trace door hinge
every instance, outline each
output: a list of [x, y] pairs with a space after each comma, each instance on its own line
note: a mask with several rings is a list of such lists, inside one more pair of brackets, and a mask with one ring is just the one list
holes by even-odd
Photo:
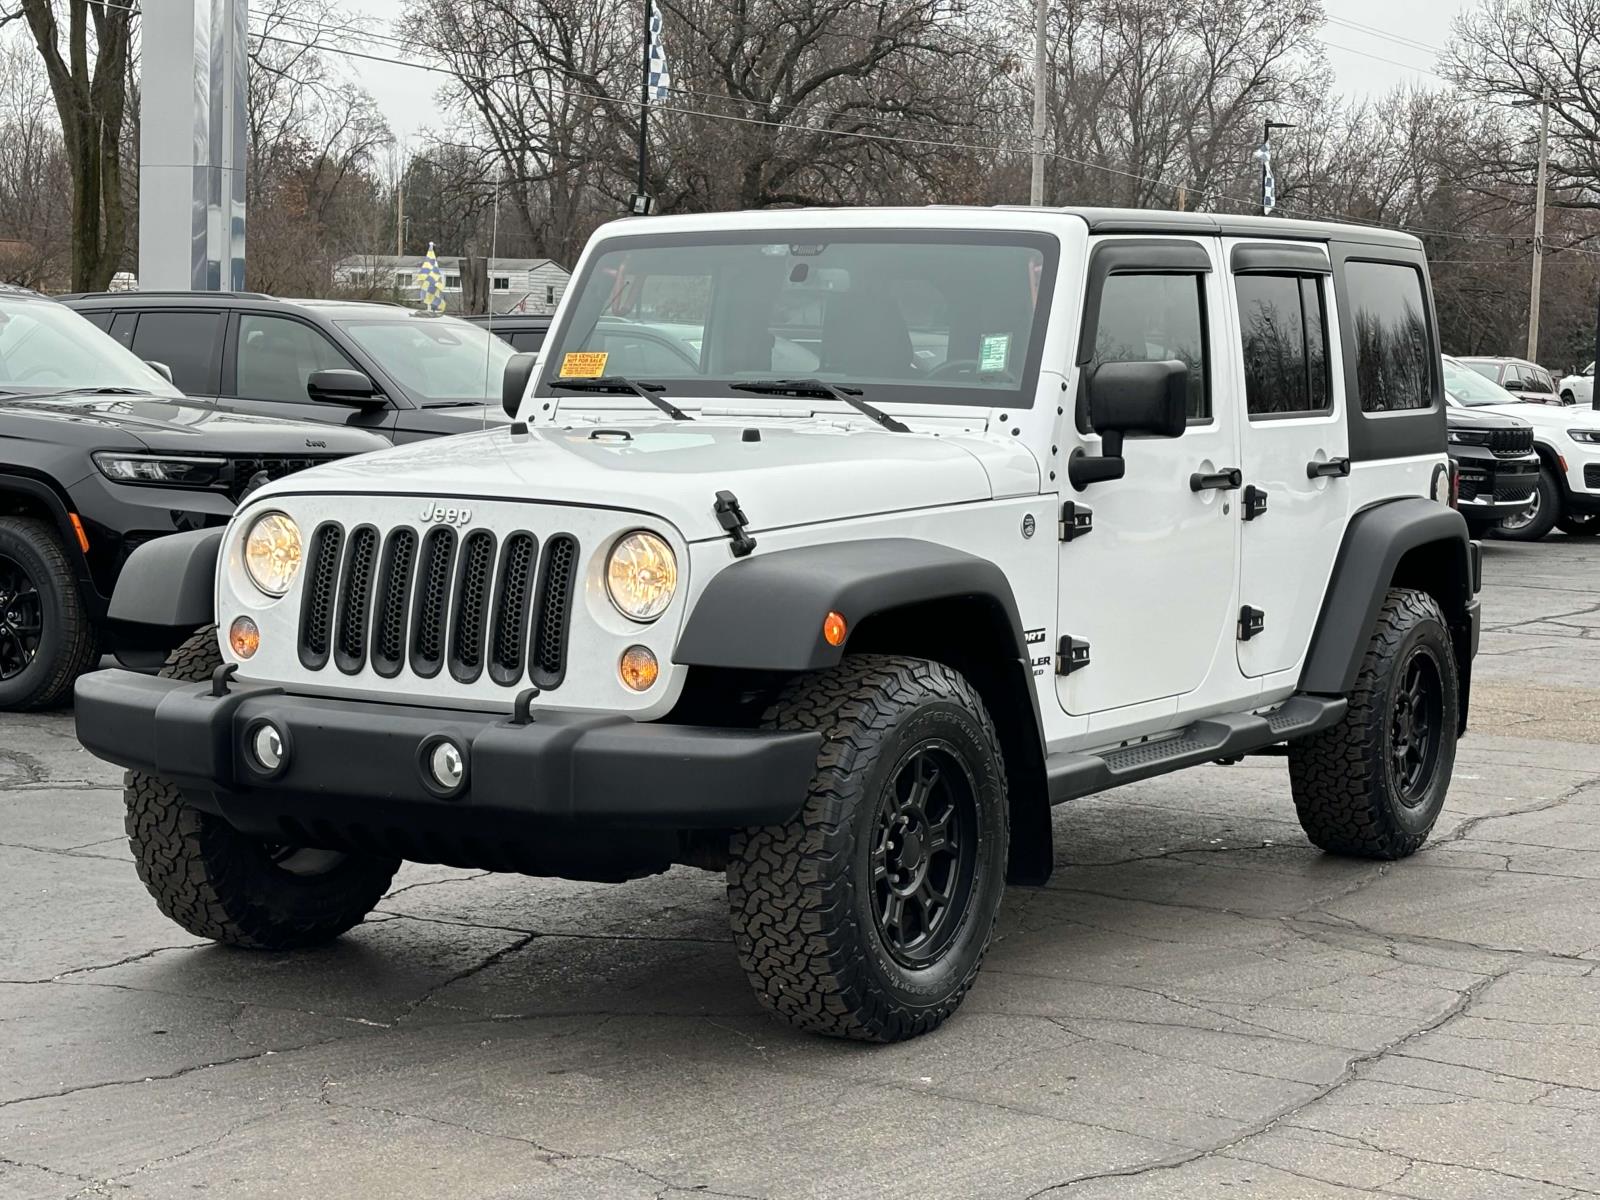
[[1237, 638], [1242, 641], [1248, 641], [1264, 630], [1264, 611], [1247, 605], [1241, 608], [1239, 616]]
[[1242, 511], [1242, 520], [1250, 521], [1262, 515], [1267, 511], [1268, 503], [1268, 492], [1252, 484], [1245, 487], [1241, 495]]
[[1063, 676], [1069, 675], [1090, 664], [1090, 642], [1064, 635], [1059, 641], [1056, 659], [1056, 674]]
[[733, 557], [739, 558], [749, 555], [756, 546], [757, 541], [746, 532], [747, 519], [735, 495], [730, 491], [717, 491], [714, 512], [721, 527], [728, 533]]
[[1059, 541], [1070, 542], [1091, 532], [1093, 528], [1093, 513], [1091, 509], [1073, 501], [1068, 501], [1063, 504], [1058, 529]]

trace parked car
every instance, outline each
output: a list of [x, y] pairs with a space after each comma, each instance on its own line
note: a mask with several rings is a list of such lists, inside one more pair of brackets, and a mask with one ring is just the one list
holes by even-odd
[[387, 304], [317, 300], [288, 300], [252, 293], [189, 293], [123, 292], [67, 296], [64, 301], [143, 359], [166, 363], [177, 386], [189, 396], [212, 399], [224, 410], [339, 424], [377, 432], [396, 443], [479, 429], [506, 421], [497, 403], [499, 382], [514, 348], [461, 319]]
[[1538, 478], [1528, 509], [1503, 519], [1495, 531], [1499, 537], [1527, 541], [1538, 540], [1557, 528], [1572, 536], [1592, 536], [1600, 532], [1600, 414], [1592, 409], [1545, 402], [1525, 402], [1465, 367], [1466, 360], [1445, 360], [1447, 390], [1475, 413], [1502, 415], [1524, 421], [1532, 427], [1534, 449], [1541, 463]]
[[1514, 398], [1480, 374], [1448, 356], [1443, 357], [1443, 382], [1448, 402], [1447, 435], [1450, 456], [1458, 471], [1458, 507], [1475, 537], [1485, 537], [1503, 521], [1522, 522], [1527, 520], [1539, 479], [1540, 461], [1534, 450], [1533, 428], [1527, 421], [1487, 409], [1491, 406], [1514, 402]]
[[1560, 402], [1555, 378], [1551, 372], [1524, 359], [1509, 357], [1459, 356], [1457, 361], [1489, 380], [1521, 400], [1553, 404]]
[[1592, 361], [1580, 372], [1565, 376], [1559, 382], [1558, 387], [1560, 399], [1566, 404], [1578, 404], [1590, 407], [1594, 402], [1593, 387], [1595, 365]]
[[540, 315], [513, 313], [462, 316], [462, 319], [487, 329], [508, 343], [518, 352], [535, 353], [540, 349], [547, 334], [552, 318], [548, 315]]
[[389, 445], [368, 431], [231, 413], [185, 399], [167, 378], [65, 306], [23, 289], [0, 288], [0, 712], [49, 706], [69, 695], [75, 677], [95, 663], [104, 650], [153, 667], [182, 639], [182, 630], [140, 622], [138, 606], [120, 608], [110, 600], [131, 551], [165, 535], [223, 525], [249, 490], [309, 466]]
[[[145, 548], [134, 560], [152, 604], [214, 603], [218, 629], [196, 636], [162, 679], [109, 671], [79, 682], [77, 732], [89, 751], [127, 767], [132, 854], [160, 909], [197, 937], [280, 951], [326, 941], [361, 922], [386, 892], [402, 857], [613, 883], [687, 864], [725, 871], [737, 955], [760, 1002], [793, 1025], [832, 1036], [891, 1042], [931, 1031], [961, 1005], [989, 946], [1006, 877], [1042, 884], [1052, 869], [1050, 805], [1213, 760], [1280, 752], [1305, 834], [1326, 852], [1392, 861], [1419, 849], [1445, 805], [1479, 637], [1479, 550], [1450, 501], [1445, 404], [1426, 261], [1417, 238], [1383, 230], [1211, 213], [936, 207], [790, 210], [634, 219], [601, 228], [588, 245], [542, 355], [513, 362], [503, 392], [518, 425], [328, 466], [262, 490], [228, 527]], [[646, 378], [617, 372], [598, 322], [623, 298], [645, 290], [694, 328], [700, 353]], [[779, 334], [797, 344], [789, 296], [823, 294], [811, 377], [779, 374]]]

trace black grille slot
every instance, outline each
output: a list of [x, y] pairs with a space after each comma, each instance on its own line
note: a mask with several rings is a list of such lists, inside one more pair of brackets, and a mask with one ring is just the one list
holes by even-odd
[[533, 591], [532, 587], [537, 545], [532, 535], [520, 531], [508, 537], [502, 551], [494, 595], [494, 611], [489, 649], [488, 672], [493, 681], [504, 686], [513, 686], [522, 680], [527, 646], [527, 622]]
[[1531, 495], [1537, 482], [1537, 472], [1530, 471], [1515, 474], [1509, 473], [1496, 474], [1494, 487], [1494, 500], [1499, 501], [1518, 501], [1528, 499]]
[[1489, 435], [1489, 447], [1497, 457], [1514, 457], [1531, 453], [1533, 446], [1532, 428], [1493, 430]]
[[417, 582], [412, 609], [410, 659], [413, 672], [424, 678], [432, 678], [441, 670], [445, 646], [446, 611], [457, 545], [454, 531], [440, 527], [430, 531], [423, 540], [417, 574]]
[[1586, 488], [1600, 488], [1600, 464], [1589, 463], [1584, 465], [1584, 482]]
[[276, 456], [232, 457], [222, 479], [228, 495], [237, 502], [260, 486], [305, 469], [335, 460], [337, 456]]
[[484, 635], [491, 602], [491, 578], [495, 555], [495, 539], [489, 532], [475, 531], [464, 538], [451, 612], [450, 673], [458, 682], [469, 683], [475, 681], [482, 672], [484, 652]]
[[419, 537], [411, 528], [398, 528], [386, 540], [378, 576], [379, 581], [375, 611], [376, 626], [371, 649], [371, 660], [374, 670], [383, 677], [391, 678], [399, 674], [405, 662], [405, 636], [411, 585], [416, 564]]
[[326, 666], [329, 659], [336, 584], [345, 531], [338, 524], [329, 522], [319, 526], [312, 536], [307, 564], [300, 621], [299, 656], [302, 665], [311, 670], [319, 670]]
[[354, 675], [361, 669], [366, 657], [374, 577], [380, 536], [372, 526], [360, 526], [349, 535], [338, 601], [338, 614], [335, 632], [334, 658], [339, 670]]
[[533, 643], [530, 666], [532, 683], [543, 689], [554, 689], [564, 678], [569, 618], [577, 564], [578, 550], [576, 539], [566, 534], [552, 536], [546, 543], [541, 565], [538, 588], [538, 608], [533, 624]]

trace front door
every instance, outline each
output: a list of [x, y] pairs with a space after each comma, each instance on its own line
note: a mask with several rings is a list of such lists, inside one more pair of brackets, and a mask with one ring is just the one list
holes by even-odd
[[[1238, 672], [1233, 660], [1238, 535], [1237, 490], [1230, 485], [1238, 454], [1234, 374], [1224, 354], [1225, 275], [1215, 260], [1216, 243], [1208, 239], [1103, 239], [1092, 252], [1086, 306], [1078, 375], [1078, 428], [1088, 433], [1085, 386], [1101, 363], [1180, 360], [1188, 365], [1189, 422], [1178, 438], [1129, 436], [1124, 444], [1125, 476], [1089, 485], [1079, 493], [1064, 483], [1061, 499], [1092, 511], [1092, 529], [1060, 546], [1059, 633], [1088, 644], [1089, 664], [1057, 676], [1058, 699], [1067, 713], [1090, 716], [1092, 730], [1148, 722], [1179, 710], [1178, 697], [1209, 685], [1220, 663], [1237, 691]], [[1098, 453], [1098, 438], [1089, 438], [1088, 451]]]
[[1350, 489], [1343, 372], [1333, 369], [1340, 360], [1327, 254], [1321, 246], [1248, 242], [1229, 247], [1241, 334], [1234, 353], [1242, 358], [1246, 416], [1241, 432], [1242, 493], [1240, 605], [1255, 615], [1250, 630], [1241, 630], [1237, 654], [1240, 671], [1252, 678], [1298, 667], [1308, 645], [1346, 526]]

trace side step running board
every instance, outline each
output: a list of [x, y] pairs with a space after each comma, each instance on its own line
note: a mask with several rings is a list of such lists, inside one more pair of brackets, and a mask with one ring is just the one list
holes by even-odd
[[1221, 714], [1200, 720], [1175, 733], [1097, 753], [1071, 752], [1050, 755], [1046, 763], [1051, 804], [1055, 804], [1221, 758], [1231, 758], [1322, 730], [1339, 721], [1349, 707], [1346, 699], [1297, 694], [1275, 709], [1262, 713], [1249, 712]]

